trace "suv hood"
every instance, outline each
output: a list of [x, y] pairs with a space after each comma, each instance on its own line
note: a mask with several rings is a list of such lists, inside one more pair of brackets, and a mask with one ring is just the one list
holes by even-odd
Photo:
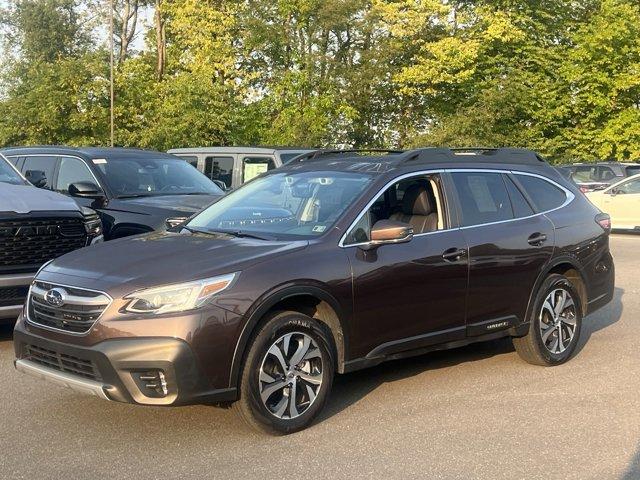
[[50, 191], [37, 188], [31, 185], [14, 185], [0, 182], [0, 211], [5, 212], [12, 212], [20, 214], [25, 214], [35, 211], [79, 211], [80, 209], [77, 203], [72, 199], [61, 194]]
[[116, 198], [110, 202], [113, 209], [115, 201], [120, 209], [143, 213], [148, 213], [151, 208], [159, 212], [179, 215], [181, 213], [187, 216], [200, 211], [211, 204], [222, 198], [222, 196], [210, 195], [163, 195], [159, 196], [153, 196], [133, 198]]
[[120, 297], [138, 289], [190, 281], [242, 270], [271, 256], [279, 255], [304, 248], [308, 245], [308, 241], [265, 241], [256, 239], [231, 237], [227, 235], [185, 234], [166, 232], [155, 232], [147, 234], [111, 241], [69, 253], [57, 259], [46, 267], [37, 277], [52, 282], [105, 291], [115, 298]]

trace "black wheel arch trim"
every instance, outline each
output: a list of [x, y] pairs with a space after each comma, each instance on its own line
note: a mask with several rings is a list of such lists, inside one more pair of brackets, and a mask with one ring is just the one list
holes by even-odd
[[349, 345], [349, 333], [345, 319], [344, 310], [337, 299], [321, 284], [315, 282], [302, 284], [288, 284], [282, 285], [264, 295], [253, 304], [245, 315], [246, 320], [236, 344], [233, 356], [228, 387], [233, 388], [237, 387], [243, 359], [246, 353], [250, 339], [259, 323], [266, 313], [277, 304], [289, 298], [309, 296], [325, 302], [333, 309], [338, 319], [342, 333], [342, 345], [336, 345], [337, 352], [337, 371], [342, 372], [348, 355]]
[[[525, 316], [521, 324], [528, 324], [530, 316], [534, 307], [534, 302], [540, 287], [552, 270], [556, 267], [562, 264], [570, 264], [579, 274], [585, 286], [585, 289], [588, 293], [587, 285], [583, 268], [578, 261], [572, 256], [568, 254], [564, 254], [553, 258], [547, 263], [538, 276], [531, 291]], [[589, 299], [581, 299], [583, 303], [587, 304]]]

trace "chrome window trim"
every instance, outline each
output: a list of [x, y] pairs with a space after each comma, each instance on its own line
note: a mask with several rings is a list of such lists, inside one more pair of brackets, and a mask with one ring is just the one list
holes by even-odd
[[396, 177], [379, 190], [371, 201], [365, 207], [356, 218], [342, 236], [338, 244], [339, 248], [344, 248], [357, 247], [365, 245], [371, 245], [371, 241], [345, 245], [344, 242], [347, 236], [352, 229], [373, 204], [380, 195], [393, 184], [406, 178], [428, 174], [439, 173], [482, 173], [505, 174], [519, 175], [535, 177], [543, 180], [562, 190], [566, 196], [565, 202], [561, 205], [555, 208], [548, 210], [539, 212], [532, 215], [510, 219], [467, 226], [463, 226], [419, 234], [415, 234], [413, 238], [420, 237], [458, 230], [463, 230], [506, 223], [528, 219], [553, 212], [563, 208], [570, 204], [575, 198], [575, 194], [569, 190], [548, 177], [538, 174], [518, 170], [502, 169], [470, 168], [466, 169], [456, 168], [451, 169], [438, 169], [413, 172]]
[[[356, 247], [364, 245], [370, 245], [372, 242], [363, 242], [355, 244], [351, 244], [345, 245], [344, 243], [348, 234], [360, 220], [382, 193], [383, 193], [392, 185], [404, 179], [416, 176], [438, 173], [444, 173], [446, 169], [432, 169], [430, 170], [424, 170], [403, 174], [397, 177], [395, 177], [387, 183], [376, 193], [346, 230], [342, 236], [338, 244], [339, 248], [345, 248]], [[443, 232], [451, 229], [441, 230], [419, 234], [415, 234], [413, 238]]]
[[[96, 176], [91, 167], [89, 167], [83, 158], [75, 155], [69, 154], [47, 154], [44, 153], [40, 154], [18, 154], [17, 156], [22, 158], [33, 157], [44, 157], [69, 158], [73, 158], [78, 160], [82, 162], [89, 171], [94, 179], [97, 185], [102, 191], [106, 193], [104, 188], [98, 180]], [[51, 190], [60, 193], [62, 192], [56, 190]], [[59, 171], [59, 165], [58, 168]], [[57, 183], [57, 177], [56, 180]]]
[[30, 319], [29, 314], [32, 288], [30, 287], [27, 297], [24, 312], [25, 312], [24, 316], [27, 323], [42, 329], [79, 337], [87, 336], [92, 330], [96, 324], [113, 303], [113, 298], [108, 293], [98, 290], [90, 289], [82, 287], [63, 284], [55, 282], [51, 282], [34, 278], [33, 282], [40, 281], [45, 283], [49, 283], [57, 287], [63, 287], [86, 291], [101, 294], [105, 296], [109, 299], [109, 302], [87, 331], [82, 333], [65, 330], [40, 324]]

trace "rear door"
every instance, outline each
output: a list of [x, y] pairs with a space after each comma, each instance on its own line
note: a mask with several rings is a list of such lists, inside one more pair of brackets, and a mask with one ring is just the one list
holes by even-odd
[[554, 226], [543, 214], [537, 214], [509, 173], [496, 171], [452, 170], [450, 174], [458, 205], [461, 229], [469, 249], [469, 283], [467, 303], [467, 335], [474, 336], [500, 331], [525, 321], [526, 310], [533, 287], [543, 267], [551, 257], [554, 245]]

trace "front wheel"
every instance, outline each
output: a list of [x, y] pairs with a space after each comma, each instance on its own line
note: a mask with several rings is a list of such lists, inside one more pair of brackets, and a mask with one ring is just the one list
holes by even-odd
[[250, 346], [244, 365], [240, 385], [240, 398], [233, 406], [250, 426], [272, 433], [292, 433], [308, 427], [322, 409], [330, 392], [334, 373], [334, 359], [329, 336], [325, 328], [314, 319], [295, 312], [282, 312], [269, 319], [258, 332]]
[[564, 275], [553, 274], [545, 279], [538, 292], [530, 321], [530, 329], [526, 336], [512, 339], [518, 355], [527, 362], [536, 365], [551, 366], [564, 363], [571, 357], [578, 343], [582, 324], [582, 317], [581, 300], [577, 291], [571, 282]]

